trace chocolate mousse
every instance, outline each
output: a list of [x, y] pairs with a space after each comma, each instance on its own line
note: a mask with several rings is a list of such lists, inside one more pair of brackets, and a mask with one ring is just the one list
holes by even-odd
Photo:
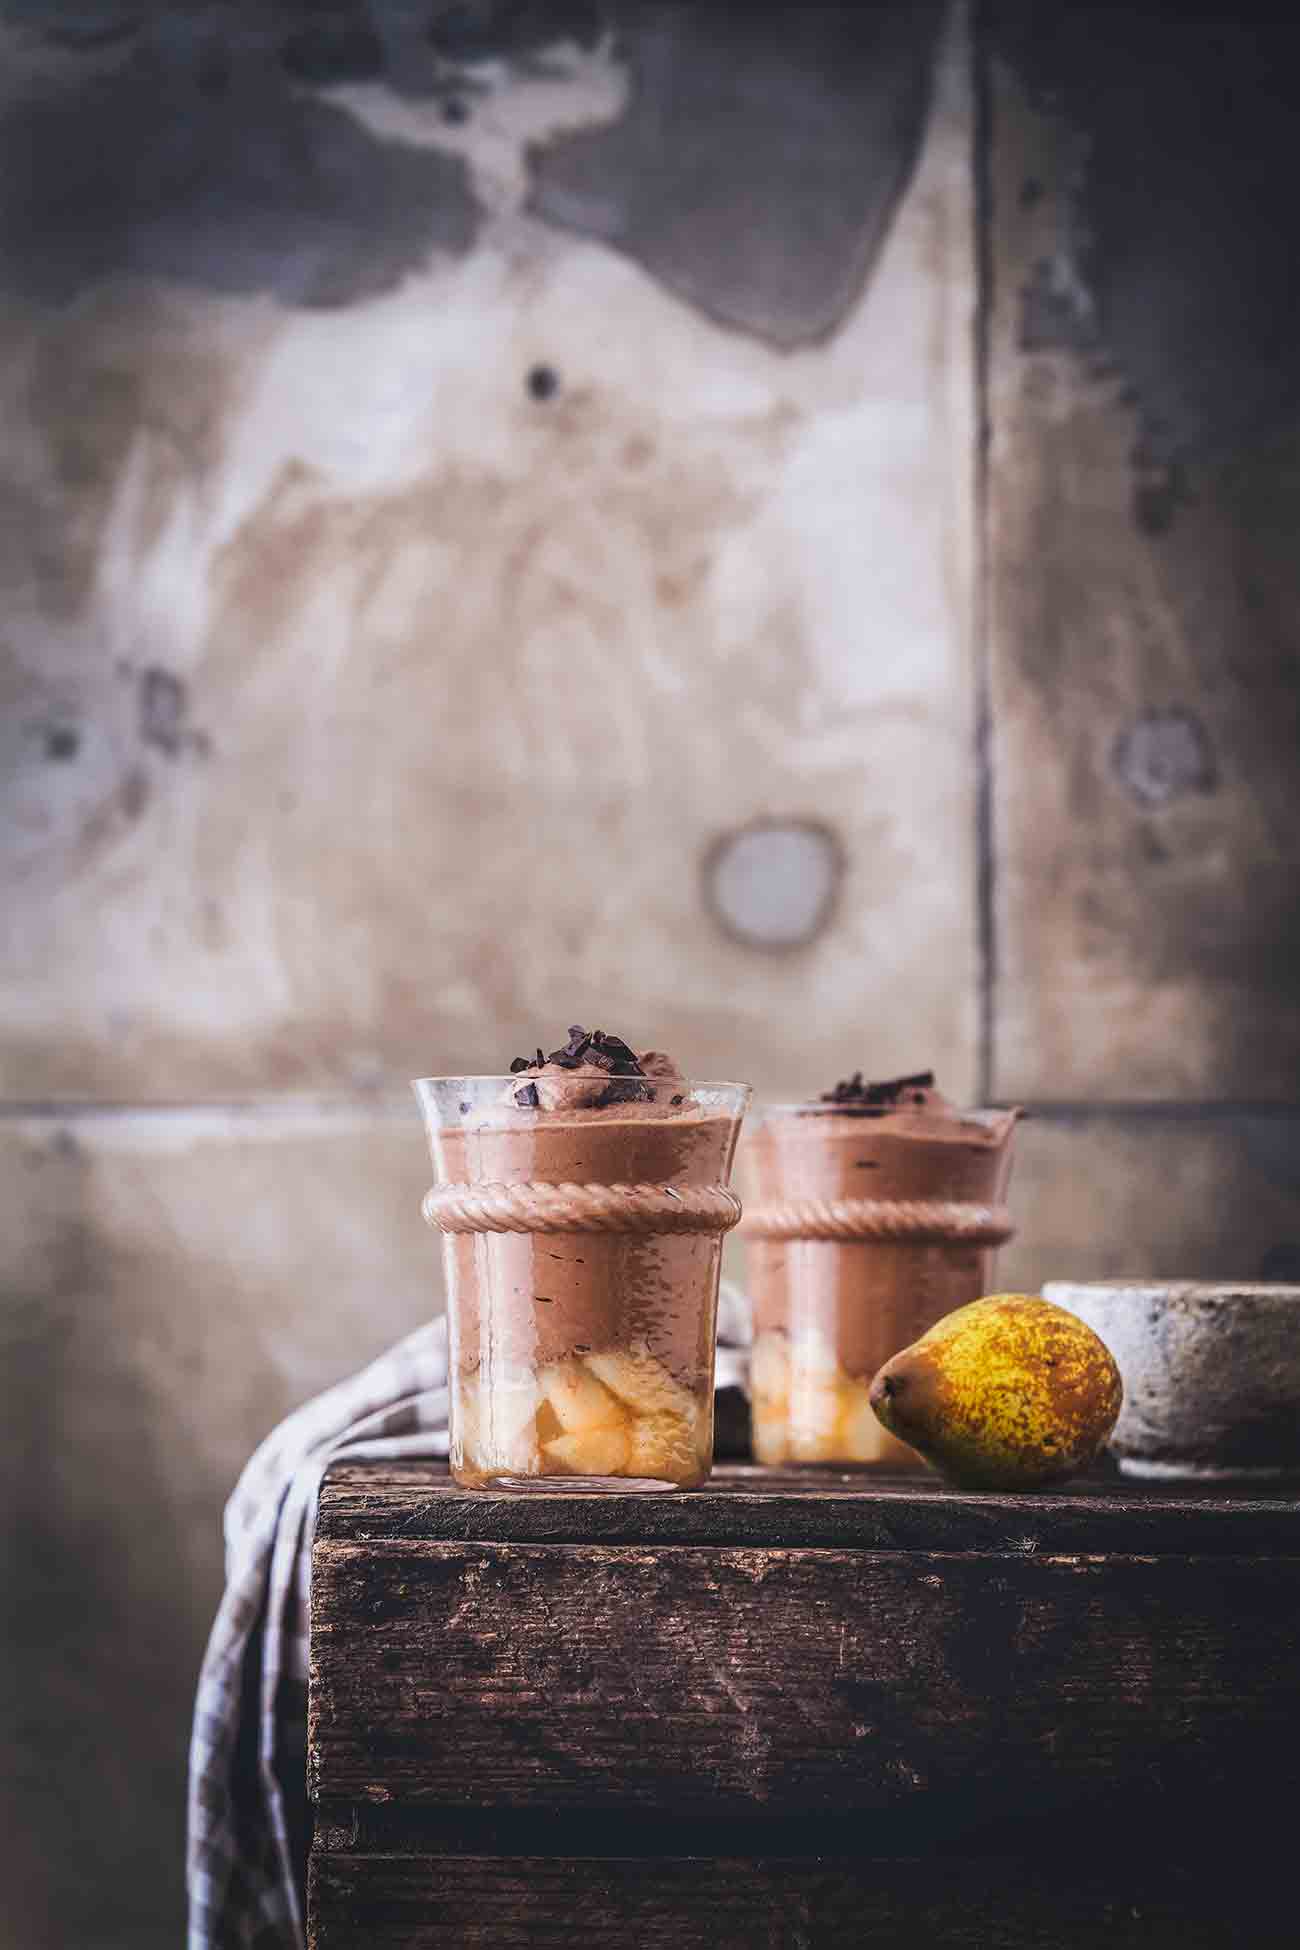
[[705, 1479], [711, 1458], [713, 1358], [722, 1233], [739, 1218], [739, 1203], [726, 1188], [747, 1093], [740, 1086], [692, 1085], [661, 1051], [636, 1051], [618, 1036], [575, 1026], [559, 1049], [514, 1059], [508, 1079], [461, 1079], [454, 1115], [440, 1117], [430, 1130], [438, 1183], [426, 1202], [426, 1215], [444, 1231], [455, 1398], [452, 1461], [459, 1481], [483, 1482], [556, 1475], [639, 1479], [683, 1486]]
[[754, 1199], [746, 1214], [747, 1257], [756, 1333], [752, 1367], [756, 1453], [762, 1461], [902, 1462], [916, 1459], [877, 1423], [866, 1396], [878, 1367], [945, 1314], [989, 1291], [995, 1246], [1011, 1232], [1001, 1205], [1010, 1171], [1011, 1137], [1019, 1112], [961, 1111], [941, 1094], [930, 1071], [881, 1082], [865, 1082], [859, 1072], [811, 1103], [770, 1109], [748, 1148]]

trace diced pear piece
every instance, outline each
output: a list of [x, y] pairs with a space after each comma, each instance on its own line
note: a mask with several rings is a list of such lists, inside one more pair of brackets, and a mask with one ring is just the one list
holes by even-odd
[[752, 1423], [752, 1445], [754, 1457], [758, 1463], [770, 1466], [785, 1462], [789, 1456], [788, 1431], [784, 1415], [766, 1418], [759, 1412], [755, 1412]]
[[541, 1391], [564, 1434], [580, 1434], [590, 1429], [621, 1428], [626, 1419], [624, 1409], [618, 1399], [578, 1359], [568, 1358], [549, 1364], [539, 1375]]
[[866, 1385], [846, 1382], [844, 1389], [844, 1403], [840, 1427], [841, 1454], [848, 1460], [866, 1463], [879, 1461], [891, 1445], [890, 1439], [871, 1408]]
[[539, 1452], [534, 1430], [520, 1432], [510, 1439], [497, 1434], [491, 1437], [480, 1436], [476, 1453], [472, 1459], [480, 1469], [524, 1475], [536, 1475], [539, 1464]]
[[839, 1386], [834, 1380], [796, 1368], [792, 1374], [790, 1396], [787, 1414], [789, 1456], [798, 1461], [834, 1461], [839, 1455], [838, 1436], [842, 1402]]
[[836, 1349], [826, 1336], [816, 1330], [805, 1330], [793, 1341], [790, 1351], [790, 1366], [792, 1382], [797, 1385], [800, 1377], [815, 1378], [829, 1386], [840, 1378], [841, 1372]]
[[587, 1427], [580, 1431], [565, 1434], [547, 1443], [543, 1453], [549, 1463], [559, 1466], [562, 1473], [601, 1476], [626, 1474], [629, 1449], [629, 1434], [625, 1425], [611, 1428]]
[[481, 1467], [522, 1472], [536, 1471], [538, 1461], [538, 1434], [536, 1417], [538, 1390], [536, 1381], [530, 1377], [516, 1381], [495, 1380], [480, 1392], [478, 1415], [478, 1456]]
[[836, 1422], [832, 1421], [790, 1423], [787, 1437], [787, 1455], [794, 1460], [804, 1462], [834, 1462], [842, 1459], [842, 1447]]
[[538, 1382], [530, 1376], [519, 1380], [502, 1380], [495, 1378], [489, 1386], [480, 1390], [478, 1410], [480, 1428], [489, 1429], [508, 1439], [517, 1436], [522, 1430], [534, 1424], [539, 1397]]
[[789, 1347], [785, 1335], [775, 1332], [761, 1334], [755, 1344], [751, 1355], [750, 1376], [752, 1394], [774, 1410], [783, 1412], [788, 1398], [789, 1376]]
[[473, 1467], [480, 1467], [479, 1454], [479, 1422], [480, 1390], [477, 1375], [453, 1375], [454, 1409], [452, 1420], [454, 1425], [454, 1441], [451, 1447], [451, 1460], [469, 1464]]
[[669, 1415], [688, 1420], [694, 1413], [694, 1398], [647, 1349], [643, 1342], [624, 1350], [613, 1350], [588, 1354], [585, 1363], [594, 1376], [637, 1416]]
[[636, 1419], [631, 1426], [627, 1466], [628, 1473], [633, 1476], [676, 1482], [697, 1475], [700, 1465], [698, 1437], [696, 1423], [672, 1415], [664, 1414]]
[[812, 1377], [796, 1377], [789, 1398], [788, 1417], [792, 1430], [807, 1432], [810, 1436], [835, 1435], [843, 1404], [840, 1390], [834, 1383], [826, 1384]]

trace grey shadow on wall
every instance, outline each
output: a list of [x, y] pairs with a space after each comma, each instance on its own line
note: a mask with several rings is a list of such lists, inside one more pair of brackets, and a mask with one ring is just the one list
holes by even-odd
[[609, 11], [633, 81], [628, 111], [609, 127], [580, 131], [554, 142], [535, 158], [532, 209], [551, 223], [589, 235], [635, 258], [660, 282], [719, 322], [785, 349], [831, 336], [862, 291], [915, 164], [923, 132], [942, 6], [934, 3], [849, 6], [782, 4], [665, 6], [622, 0]]
[[1022, 296], [1021, 335], [1025, 351], [1060, 347], [1102, 371], [1119, 370], [1140, 421], [1134, 466], [1161, 471], [1134, 500], [1138, 524], [1156, 532], [1176, 515], [1177, 483], [1163, 477], [1184, 462], [1218, 460], [1272, 437], [1280, 422], [1300, 418], [1300, 246], [1295, 189], [1300, 137], [1300, 14], [1261, 0], [1225, 9], [1174, 9], [1155, 0], [1094, 0], [1083, 6], [1028, 0], [992, 0], [983, 13], [991, 53], [1017, 74], [1038, 111], [1067, 121], [1080, 135], [1083, 160], [1075, 183], [1065, 249], [1071, 259], [1069, 278], [1052, 277], [1046, 264]]
[[184, 1440], [185, 1403], [163, 1403], [143, 1373], [169, 1335], [135, 1300], [136, 1269], [109, 1250], [94, 1211], [93, 1159], [69, 1127], [21, 1148], [22, 1198], [35, 1246], [0, 1298], [13, 1385], [7, 1390], [0, 1463], [7, 1504], [0, 1548], [0, 1632], [7, 1685], [0, 1685], [6, 1732], [6, 1838], [14, 1860], [25, 1866], [6, 1898], [7, 1943], [153, 1943], [181, 1908], [187, 1723], [207, 1604], [180, 1569], [195, 1556], [173, 1493], [175, 1444]]
[[390, 288], [436, 253], [467, 253], [483, 221], [463, 158], [451, 149], [378, 138], [329, 94], [335, 84], [362, 81], [431, 101], [467, 141], [485, 97], [515, 78], [544, 73], [557, 43], [607, 44], [629, 77], [627, 109], [610, 125], [575, 130], [533, 150], [530, 210], [547, 224], [606, 242], [716, 321], [785, 349], [831, 335], [862, 291], [919, 152], [943, 7], [937, 0], [858, 6], [762, 0], [742, 8], [707, 0], [686, 7], [641, 0], [476, 0], [417, 5], [408, 0], [159, 8], [99, 0], [71, 8], [11, 0], [0, 15], [63, 62], [57, 86], [37, 64], [12, 93], [0, 132], [0, 255], [5, 283], [36, 299], [63, 304], [100, 279], [124, 272], [235, 294], [267, 293], [292, 306], [346, 305]]
[[[1066, 767], [1076, 844], [1060, 901], [1048, 886], [1061, 854], [1023, 830], [1016, 844], [1039, 859], [1045, 907], [1080, 941], [1122, 957], [1136, 994], [1185, 992], [1213, 1027], [1197, 1087], [1219, 1097], [1291, 1095], [1300, 981], [1300, 904], [1295, 895], [1295, 804], [1300, 765], [1300, 416], [1300, 10], [1258, 0], [1227, 8], [1172, 7], [1157, 0], [985, 0], [975, 13], [982, 71], [995, 101], [1023, 102], [1050, 180], [1021, 177], [1016, 211], [999, 178], [990, 186], [991, 268], [1018, 283], [993, 293], [1014, 321], [1017, 355], [995, 374], [994, 410], [1010, 408], [1006, 373], [1016, 370], [1018, 432], [1002, 434], [990, 557], [994, 574], [1009, 530], [1032, 538], [1020, 591], [1004, 585], [1002, 650], [1017, 682], [1000, 679], [1004, 727], [1022, 696], [1050, 709], [1056, 728], [1038, 750]], [[1131, 532], [1114, 531], [1107, 557], [1088, 555], [1091, 506], [1112, 500]], [[1001, 246], [1042, 197], [1050, 214], [1031, 261]], [[1103, 422], [1124, 441], [1115, 469], [1086, 444]], [[1050, 371], [1060, 390], [1032, 405], [1030, 389]], [[1055, 921], [1035, 927], [1040, 959]], [[1091, 727], [1114, 726], [1093, 748]]]
[[[69, 50], [74, 59], [56, 85], [35, 77], [6, 111], [0, 131], [0, 256], [5, 284], [46, 303], [64, 304], [101, 279], [121, 274], [174, 281], [204, 290], [233, 295], [269, 294], [288, 305], [343, 306], [391, 288], [437, 253], [464, 254], [476, 239], [480, 215], [461, 157], [374, 136], [354, 116], [301, 83], [287, 10], [270, 7], [239, 18], [234, 9], [135, 10], [112, 43], [113, 59], [87, 31]], [[361, 78], [370, 63], [354, 56], [352, 70], [336, 62], [328, 79]], [[52, 17], [48, 36], [62, 46], [68, 41], [67, 23]], [[82, 7], [80, 17], [128, 10]]]

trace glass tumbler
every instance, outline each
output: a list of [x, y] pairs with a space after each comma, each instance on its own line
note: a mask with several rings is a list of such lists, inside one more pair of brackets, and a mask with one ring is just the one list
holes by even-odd
[[451, 1372], [450, 1471], [462, 1487], [680, 1489], [701, 1485], [711, 1471], [717, 1303], [723, 1233], [738, 1223], [742, 1208], [728, 1181], [749, 1089], [743, 1084], [664, 1078], [617, 1080], [603, 1107], [520, 1106], [517, 1076], [418, 1079], [413, 1085], [425, 1120], [436, 1179], [423, 1204], [425, 1220], [443, 1235]]
[[880, 1366], [949, 1312], [989, 1292], [996, 1249], [1014, 1230], [1002, 1202], [1009, 1174], [1016, 1112], [960, 1112], [960, 1127], [932, 1135], [875, 1124], [819, 1104], [768, 1107], [747, 1147], [746, 1266], [754, 1310], [751, 1397], [754, 1454], [759, 1462], [917, 1465], [916, 1453], [883, 1429], [868, 1402], [870, 1384]]

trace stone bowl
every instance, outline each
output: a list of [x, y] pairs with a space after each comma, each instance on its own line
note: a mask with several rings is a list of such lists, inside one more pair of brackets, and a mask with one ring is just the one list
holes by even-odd
[[1043, 1297], [1080, 1317], [1108, 1346], [1120, 1370], [1124, 1389], [1123, 1406], [1109, 1445], [1125, 1475], [1148, 1480], [1265, 1481], [1300, 1474], [1300, 1285], [1132, 1281], [1104, 1283], [1049, 1282]]

